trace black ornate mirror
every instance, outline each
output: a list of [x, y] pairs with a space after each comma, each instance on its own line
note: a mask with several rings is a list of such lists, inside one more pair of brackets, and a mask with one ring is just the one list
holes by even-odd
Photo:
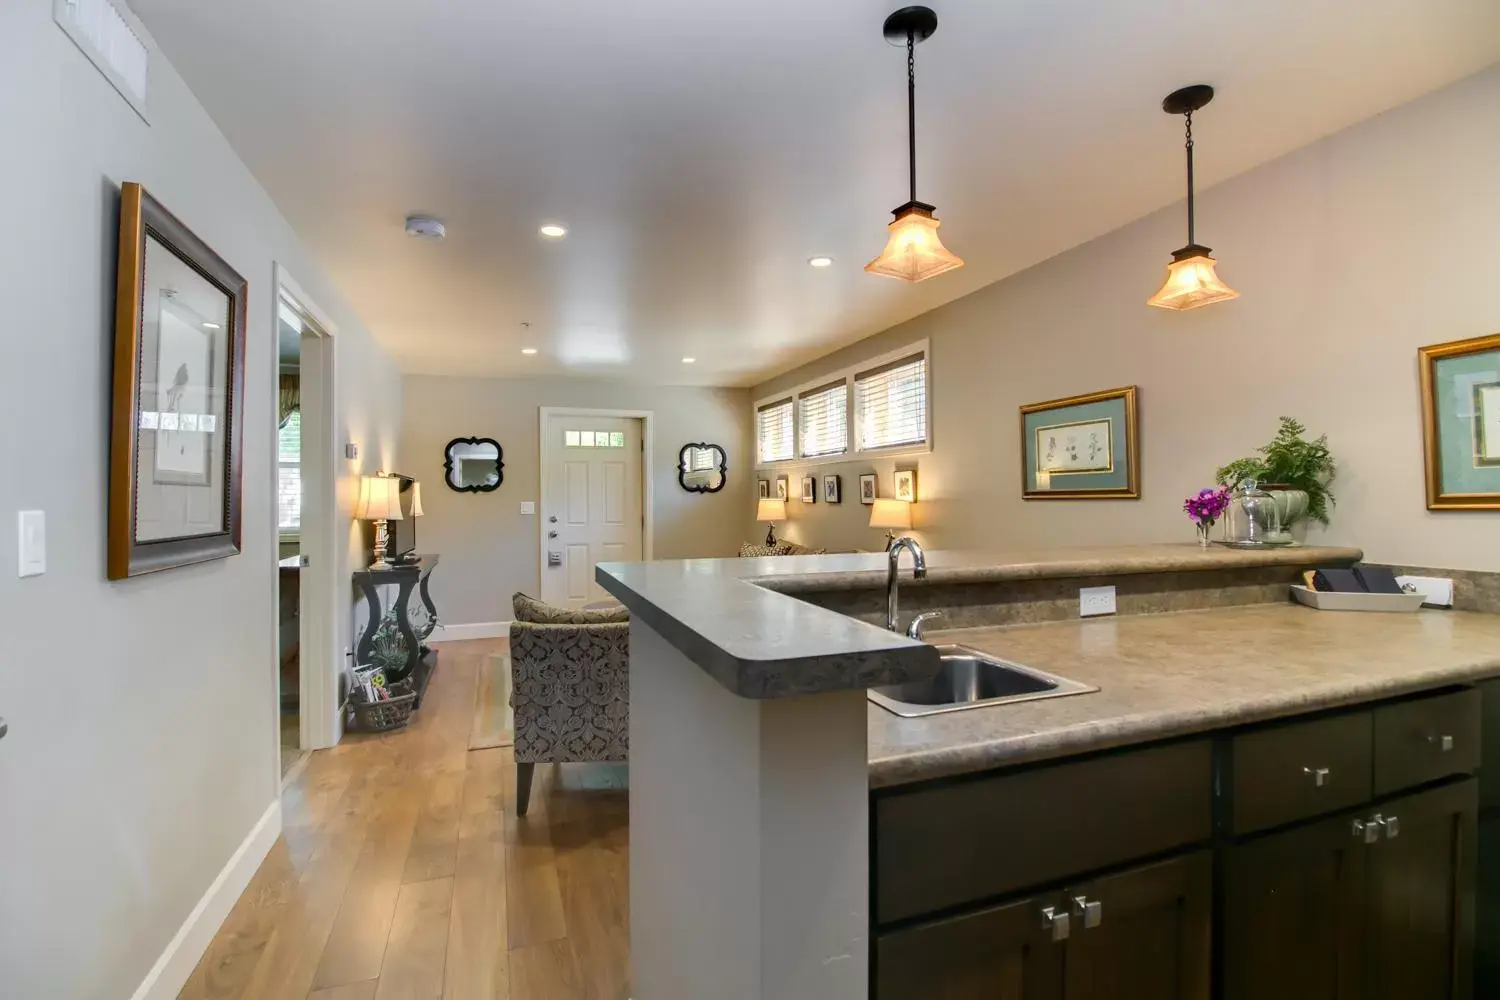
[[690, 492], [713, 493], [720, 491], [727, 481], [727, 459], [724, 449], [716, 444], [698, 443], [689, 443], [680, 450], [678, 464], [679, 482], [683, 489]]
[[503, 452], [498, 442], [490, 438], [466, 437], [452, 439], [445, 448], [444, 466], [445, 480], [451, 489], [461, 492], [490, 492], [496, 490], [503, 481]]

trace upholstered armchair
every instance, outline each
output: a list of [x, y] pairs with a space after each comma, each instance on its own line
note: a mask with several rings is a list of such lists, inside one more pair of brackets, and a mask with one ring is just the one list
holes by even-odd
[[625, 611], [591, 612], [551, 607], [519, 593], [513, 598], [515, 618], [509, 633], [517, 779], [517, 815], [526, 814], [535, 764], [627, 760], [629, 740], [629, 622]]

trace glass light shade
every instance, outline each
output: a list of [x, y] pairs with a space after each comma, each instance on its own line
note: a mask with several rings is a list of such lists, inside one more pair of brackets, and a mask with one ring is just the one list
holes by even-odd
[[965, 262], [944, 247], [937, 233], [940, 224], [928, 207], [909, 204], [897, 210], [895, 219], [888, 225], [890, 233], [887, 245], [879, 256], [865, 266], [867, 272], [889, 276], [912, 282], [917, 282], [961, 266]]
[[423, 516], [424, 512], [421, 504], [420, 483], [414, 480], [411, 488], [412, 494], [411, 509], [410, 513], [413, 518]]
[[760, 522], [779, 522], [787, 519], [787, 508], [786, 501], [772, 498], [771, 499], [761, 498], [758, 502], [756, 519]]
[[1183, 248], [1194, 252], [1186, 255], [1181, 250], [1168, 265], [1168, 275], [1162, 287], [1146, 301], [1149, 306], [1184, 311], [1239, 297], [1239, 293], [1227, 286], [1216, 274], [1216, 261], [1209, 254], [1206, 248]]
[[361, 481], [360, 497], [354, 513], [355, 518], [366, 520], [379, 520], [402, 519], [399, 496], [399, 480], [393, 477], [379, 476], [364, 476]]
[[896, 499], [876, 499], [872, 506], [869, 527], [877, 528], [907, 530], [911, 528], [911, 504], [907, 501]]

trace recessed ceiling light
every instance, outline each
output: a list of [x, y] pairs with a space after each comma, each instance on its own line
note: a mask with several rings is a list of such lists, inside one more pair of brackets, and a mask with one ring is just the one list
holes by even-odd
[[825, 268], [830, 266], [833, 262], [833, 258], [829, 256], [813, 256], [808, 259], [808, 263], [811, 267], [818, 268]]
[[202, 325], [202, 328], [206, 330], [218, 330], [222, 328], [219, 323], [205, 321]]
[[686, 356], [681, 359], [683, 364], [691, 364], [695, 363], [696, 357]]
[[562, 239], [567, 233], [567, 228], [558, 224], [544, 224], [539, 229], [540, 236], [550, 239]]
[[405, 232], [409, 237], [436, 242], [444, 240], [446, 233], [446, 228], [443, 222], [435, 217], [422, 215], [410, 215], [405, 222]]
[[526, 347], [521, 349], [521, 353], [524, 355], [536, 355], [539, 351], [533, 347]]

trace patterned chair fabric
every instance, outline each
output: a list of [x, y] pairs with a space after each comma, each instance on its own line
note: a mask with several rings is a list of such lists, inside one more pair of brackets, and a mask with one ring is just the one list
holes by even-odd
[[785, 540], [778, 540], [775, 544], [769, 546], [762, 543], [742, 543], [739, 552], [741, 558], [794, 555], [819, 555], [826, 554], [826, 549], [819, 548], [815, 549]]
[[521, 592], [516, 592], [512, 598], [514, 621], [547, 624], [568, 624], [573, 625], [619, 623], [628, 621], [628, 611], [624, 608], [594, 611], [557, 607], [531, 597]]

